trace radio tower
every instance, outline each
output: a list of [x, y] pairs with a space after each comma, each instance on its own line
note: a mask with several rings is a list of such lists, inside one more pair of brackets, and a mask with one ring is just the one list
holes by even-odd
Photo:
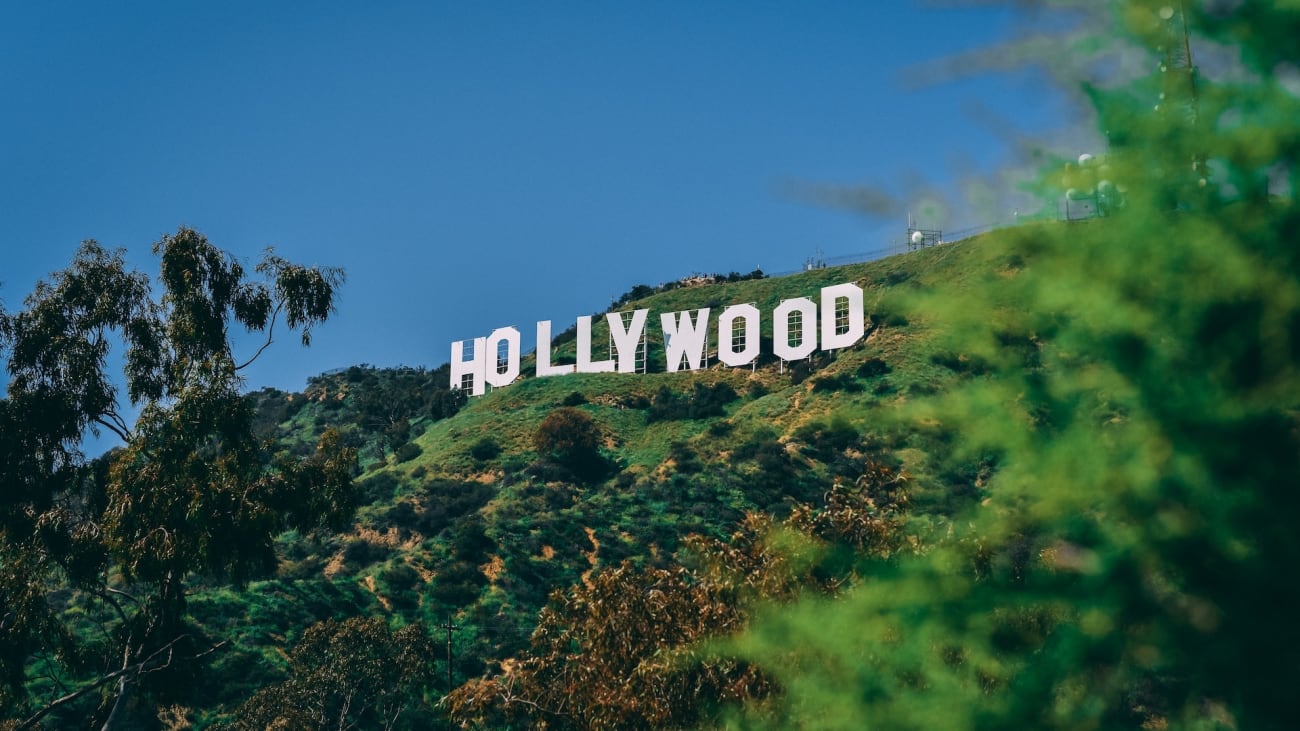
[[[1157, 48], [1162, 58], [1160, 63], [1161, 81], [1160, 102], [1156, 108], [1170, 125], [1183, 126], [1194, 134], [1199, 122], [1199, 112], [1197, 96], [1197, 69], [1192, 60], [1184, 0], [1180, 0], [1175, 4], [1166, 5], [1158, 11], [1162, 26]], [[1195, 152], [1192, 157], [1193, 184], [1203, 185], [1207, 175], [1206, 156], [1200, 152]]]
[[1165, 6], [1158, 12], [1163, 24], [1163, 36], [1157, 49], [1163, 56], [1160, 68], [1163, 79], [1161, 98], [1161, 110], [1168, 114], [1181, 113], [1186, 123], [1195, 124], [1198, 119], [1196, 84], [1197, 69], [1192, 62], [1189, 38], [1183, 2], [1179, 2], [1177, 6]]

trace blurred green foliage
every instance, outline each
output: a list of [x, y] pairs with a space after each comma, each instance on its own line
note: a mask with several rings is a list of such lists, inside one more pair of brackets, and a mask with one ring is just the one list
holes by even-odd
[[[1248, 1], [1185, 5], [1192, 43], [1224, 42], [1240, 59], [1212, 79], [1195, 76], [1196, 97], [1174, 95], [1168, 49], [1183, 39], [1178, 2], [1110, 2], [1100, 47], [1141, 51], [1151, 74], [1109, 88], [1085, 87], [1113, 144], [1107, 154], [1089, 161], [1121, 197], [1105, 215], [1081, 222], [1019, 227], [983, 244], [991, 263], [970, 286], [908, 297], [902, 314], [932, 323], [950, 363], [979, 363], [978, 375], [950, 391], [910, 403], [903, 411], [918, 432], [950, 431], [954, 454], [991, 457], [982, 499], [922, 554], [877, 572], [842, 598], [774, 608], [735, 645], [772, 672], [787, 691], [779, 707], [743, 718], [754, 726], [893, 729], [1298, 728], [1300, 712], [1290, 695], [1300, 668], [1300, 633], [1292, 615], [1300, 590], [1290, 573], [1300, 553], [1295, 517], [1300, 471], [1296, 410], [1300, 403], [1300, 211], [1296, 205], [1300, 152], [1300, 104], [1295, 85], [1300, 49], [1300, 6]], [[1054, 168], [1041, 180], [1043, 193], [1062, 196], [1069, 184]]]

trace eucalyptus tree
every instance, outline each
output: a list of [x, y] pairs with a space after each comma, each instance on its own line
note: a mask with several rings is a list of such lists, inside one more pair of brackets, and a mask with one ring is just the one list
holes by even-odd
[[383, 617], [357, 617], [342, 621], [325, 620], [306, 629], [288, 655], [289, 679], [261, 689], [235, 709], [230, 718], [214, 726], [220, 731], [260, 731], [271, 728], [316, 729], [384, 729], [409, 728], [413, 723], [425, 728], [434, 720], [422, 696], [435, 681], [435, 660], [438, 648], [421, 624], [410, 624], [394, 631]]
[[[153, 245], [160, 265], [156, 289], [148, 276], [127, 266], [122, 250], [109, 251], [92, 241], [83, 242], [70, 266], [37, 285], [18, 310], [0, 313], [0, 347], [7, 351], [9, 382], [0, 406], [0, 707], [14, 728], [31, 728], [63, 714], [92, 715], [108, 729], [193, 685], [205, 654], [220, 650], [218, 638], [200, 638], [186, 622], [186, 589], [194, 577], [240, 585], [275, 568], [274, 537], [285, 530], [339, 528], [350, 519], [354, 455], [330, 432], [323, 436], [314, 455], [301, 460], [275, 454], [253, 434], [251, 409], [241, 392], [241, 373], [271, 345], [278, 324], [309, 345], [313, 328], [333, 314], [341, 270], [297, 265], [269, 251], [251, 271], [194, 230], [182, 228]], [[122, 446], [91, 460], [81, 451], [88, 434], [113, 433]], [[259, 335], [251, 353], [237, 355], [231, 333], [240, 329]], [[111, 355], [122, 363], [122, 374], [113, 374]], [[107, 617], [89, 624], [85, 616]]]

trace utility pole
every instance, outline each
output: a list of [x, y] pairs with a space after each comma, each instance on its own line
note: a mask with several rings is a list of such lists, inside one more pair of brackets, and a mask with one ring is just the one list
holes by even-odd
[[[437, 627], [446, 630], [447, 672], [447, 693], [449, 696], [454, 687], [453, 682], [453, 656], [452, 633], [461, 628], [457, 625], [453, 624], [449, 616], [446, 621]], [[449, 707], [448, 712], [448, 729], [452, 728], [452, 723]]]

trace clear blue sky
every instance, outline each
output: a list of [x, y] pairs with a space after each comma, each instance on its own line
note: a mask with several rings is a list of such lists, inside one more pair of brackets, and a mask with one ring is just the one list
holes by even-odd
[[[796, 269], [819, 248], [829, 258], [879, 249], [902, 238], [906, 213], [875, 219], [792, 196], [791, 184], [878, 185], [919, 210], [921, 181], [957, 199], [958, 179], [988, 177], [1015, 160], [1005, 135], [989, 128], [990, 112], [1031, 133], [1065, 125], [1067, 107], [1031, 74], [989, 75], [916, 89], [903, 77], [908, 67], [1012, 37], [1022, 21], [1011, 7], [938, 8], [902, 2], [503, 2], [470, 3], [87, 2], [5, 3], [0, 13], [0, 299], [15, 310], [38, 278], [66, 265], [83, 238], [128, 249], [131, 261], [153, 273], [150, 244], [183, 224], [252, 263], [267, 244], [294, 261], [342, 266], [348, 273], [337, 319], [318, 330], [310, 350], [285, 337], [250, 374], [248, 385], [300, 389], [309, 375], [358, 362], [437, 366], [449, 358], [449, 343], [515, 324], [529, 337], [536, 320], [551, 319], [560, 331], [638, 282], [653, 284], [698, 272]], [[956, 206], [931, 224], [954, 230], [1011, 215]]]

